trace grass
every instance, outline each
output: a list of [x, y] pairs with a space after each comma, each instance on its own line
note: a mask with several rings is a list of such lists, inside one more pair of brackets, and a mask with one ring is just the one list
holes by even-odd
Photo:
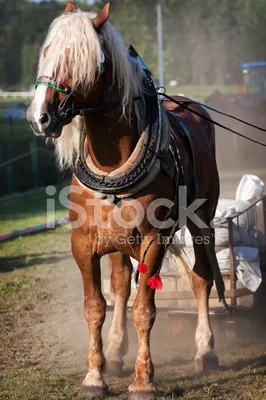
[[42, 270], [43, 265], [47, 266], [55, 263], [59, 261], [69, 254], [70, 249], [65, 247], [65, 242], [69, 243], [70, 232], [69, 225], [55, 229], [51, 229], [39, 234], [35, 234], [0, 243], [0, 272], [8, 272], [16, 270], [21, 270], [32, 267]]
[[[74, 373], [71, 380], [71, 374], [64, 374], [62, 366], [54, 365], [52, 369], [45, 363], [45, 359], [49, 358], [49, 349], [45, 349], [43, 355], [43, 337], [38, 331], [46, 317], [45, 313], [51, 309], [51, 289], [47, 289], [52, 283], [60, 267], [64, 270], [66, 259], [70, 257], [70, 230], [63, 227], [55, 230], [51, 230], [35, 235], [20, 238], [0, 244], [0, 362], [1, 366], [0, 375], [0, 400], [23, 399], [41, 399], [68, 400], [72, 399], [77, 390], [74, 385], [74, 381], [78, 387], [79, 378]], [[32, 196], [27, 199], [30, 203], [36, 200], [43, 200], [42, 196]], [[20, 200], [25, 202], [25, 198]], [[43, 208], [39, 204], [39, 209]]]
[[[0, 245], [0, 362], [1, 366], [0, 375], [0, 400], [39, 399], [69, 400], [73, 398], [73, 382], [78, 380], [74, 374], [71, 382], [70, 374], [64, 375], [61, 368], [54, 366], [53, 371], [46, 364], [40, 362], [40, 357], [44, 360], [42, 336], [38, 331], [44, 320], [45, 316], [43, 310], [50, 309], [51, 295], [47, 288], [55, 274], [56, 265], [62, 264], [69, 253], [70, 242], [70, 231], [64, 228], [60, 228], [36, 235], [20, 238]], [[50, 351], [46, 348], [45, 352]]]
[[[0, 212], [0, 233], [2, 233], [19, 229], [46, 222], [47, 218], [47, 201], [48, 197], [45, 193], [41, 193], [11, 200], [1, 203]], [[49, 196], [49, 199], [55, 199], [55, 219], [57, 219], [68, 215], [68, 210], [60, 204], [58, 197], [59, 195], [59, 190], [57, 190], [56, 194], [53, 198]]]

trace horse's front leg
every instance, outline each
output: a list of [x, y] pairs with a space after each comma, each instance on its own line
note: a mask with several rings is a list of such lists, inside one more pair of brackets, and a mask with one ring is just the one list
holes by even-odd
[[127, 304], [131, 289], [132, 264], [129, 256], [120, 252], [117, 252], [109, 255], [111, 262], [111, 282], [115, 297], [114, 314], [112, 324], [108, 338], [108, 345], [106, 355], [107, 372], [110, 374], [119, 374], [123, 368], [123, 357], [128, 351], [127, 321]]
[[101, 291], [101, 283], [100, 260], [99, 256], [92, 256], [86, 244], [81, 241], [83, 240], [72, 240], [72, 249], [73, 255], [80, 269], [82, 275], [84, 288], [84, 306], [85, 316], [88, 324], [89, 332], [89, 349], [87, 361], [89, 371], [82, 383], [83, 388], [80, 393], [80, 397], [100, 398], [103, 397], [105, 389], [105, 384], [102, 375], [105, 362], [102, 347], [102, 339], [101, 335], [102, 327], [105, 319], [106, 307], [106, 302]]
[[[154, 323], [156, 315], [156, 308], [154, 299], [156, 291], [148, 286], [148, 279], [158, 272], [157, 271], [162, 262], [165, 250], [164, 246], [160, 245], [156, 241], [151, 246], [145, 258], [145, 263], [148, 267], [148, 272], [144, 274], [140, 273], [140, 278], [139, 287], [136, 299], [133, 306], [133, 321], [137, 331], [138, 339], [138, 353], [135, 367], [136, 375], [134, 383], [129, 386], [129, 391], [130, 399], [138, 400], [139, 399], [144, 399], [148, 400], [156, 398], [156, 389], [153, 383], [154, 368], [151, 357], [150, 350], [150, 333]], [[148, 242], [144, 240], [145, 246], [141, 247], [140, 258], [141, 260]]]

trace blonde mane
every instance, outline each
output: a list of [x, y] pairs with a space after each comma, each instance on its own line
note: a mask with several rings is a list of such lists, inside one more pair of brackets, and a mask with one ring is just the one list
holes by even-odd
[[[91, 20], [97, 14], [90, 12], [84, 12], [79, 10], [74, 13], [63, 14], [54, 20], [51, 25], [40, 53], [38, 72], [38, 76], [46, 75], [49, 76], [55, 76], [59, 82], [64, 82], [68, 74], [69, 60], [74, 60], [71, 67], [72, 91], [78, 86], [85, 92], [88, 92], [93, 86], [99, 75], [99, 68], [101, 63], [102, 51], [104, 51], [105, 57], [111, 62], [113, 70], [113, 83], [117, 84], [122, 97], [121, 101], [124, 115], [127, 109], [133, 105], [133, 97], [142, 94], [142, 89], [141, 84], [143, 72], [137, 63], [132, 60], [128, 55], [128, 51], [121, 37], [108, 21], [100, 39], [94, 28]], [[79, 157], [79, 152], [81, 133], [81, 121], [76, 117], [71, 124], [67, 125], [63, 130], [61, 137], [55, 141], [57, 155], [58, 155], [60, 167], [65, 168], [74, 167]], [[44, 51], [49, 45], [49, 49], [45, 57]]]

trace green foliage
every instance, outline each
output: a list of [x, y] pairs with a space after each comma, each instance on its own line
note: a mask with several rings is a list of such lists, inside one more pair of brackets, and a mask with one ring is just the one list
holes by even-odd
[[[245, 61], [266, 60], [266, 49], [264, 44], [266, 39], [266, 0], [185, 0], [181, 1], [171, 0], [161, 0], [163, 12], [165, 65], [165, 71], [166, 81], [176, 79], [182, 84], [199, 84], [234, 83], [237, 79], [239, 64]], [[27, 87], [34, 81], [39, 49], [48, 27], [54, 18], [63, 11], [66, 1], [58, 1], [52, 0], [36, 2], [24, 0], [0, 0], [0, 87], [10, 88], [21, 87]], [[126, 43], [132, 43], [152, 70], [155, 80], [158, 76], [157, 59], [157, 33], [156, 0], [113, 0], [110, 20], [123, 37]], [[78, 0], [75, 4], [83, 10], [93, 9], [97, 10], [105, 4], [106, 0], [95, 0], [94, 5], [88, 5], [87, 0]]]

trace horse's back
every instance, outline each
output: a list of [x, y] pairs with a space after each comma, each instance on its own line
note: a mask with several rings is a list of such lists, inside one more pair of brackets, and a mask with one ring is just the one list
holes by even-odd
[[[191, 132], [191, 136], [195, 142], [195, 146], [198, 141], [203, 144], [203, 145], [207, 145], [215, 149], [215, 133], [213, 124], [206, 119], [212, 120], [209, 114], [204, 107], [197, 103], [193, 103], [192, 99], [190, 104], [186, 101], [191, 99], [181, 96], [173, 96], [172, 99], [182, 102], [183, 99], [187, 102], [183, 104], [185, 107], [182, 107], [182, 104], [178, 105], [176, 103], [169, 101], [164, 101], [163, 104], [164, 109], [169, 113], [174, 115], [181, 119]], [[171, 125], [175, 125], [174, 120], [170, 121]], [[186, 108], [187, 106], [191, 111]], [[176, 130], [174, 126], [174, 131]], [[206, 141], [206, 144], [203, 143]], [[195, 111], [195, 113], [191, 112]]]
[[[215, 132], [213, 124], [209, 121], [179, 105], [169, 101], [164, 101], [163, 106], [167, 113], [171, 128], [171, 138], [172, 146], [177, 149], [182, 167], [185, 184], [189, 187], [195, 186], [195, 176], [198, 180], [199, 186], [199, 197], [205, 197], [213, 189], [213, 194], [214, 198], [218, 198], [219, 194], [219, 181], [216, 162], [215, 151]], [[206, 118], [211, 120], [210, 116], [204, 108], [198, 104], [185, 102], [185, 106]], [[174, 96], [174, 100], [190, 100], [186, 98], [179, 96]]]

